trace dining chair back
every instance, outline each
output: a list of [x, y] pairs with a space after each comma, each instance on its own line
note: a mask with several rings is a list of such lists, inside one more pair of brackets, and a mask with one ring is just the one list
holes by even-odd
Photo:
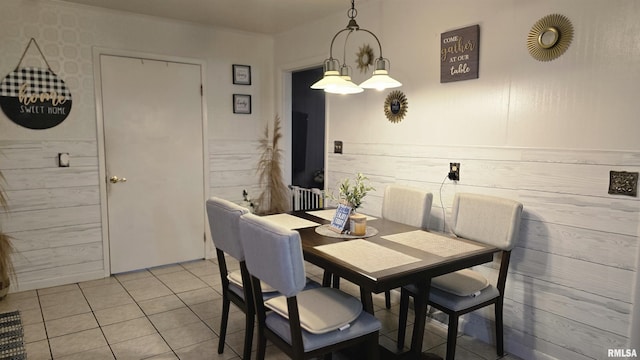
[[[466, 193], [457, 193], [454, 198], [452, 212], [452, 228], [455, 236], [494, 246], [500, 249], [500, 265], [497, 282], [493, 285], [479, 272], [467, 269], [447, 274], [431, 279], [429, 304], [449, 315], [446, 359], [453, 360], [455, 355], [459, 316], [489, 305], [495, 304], [496, 351], [499, 356], [504, 356], [503, 331], [503, 299], [511, 251], [516, 243], [519, 233], [523, 205], [517, 201], [486, 195]], [[402, 288], [401, 294], [400, 319], [398, 338], [398, 347], [403, 347], [405, 334], [402, 327], [406, 325], [409, 296], [415, 296], [418, 290], [413, 284]]]
[[[389, 220], [424, 229], [428, 228], [433, 197], [432, 193], [419, 189], [407, 186], [396, 184], [392, 184], [385, 188], [382, 206], [382, 217]], [[385, 291], [385, 305], [387, 309], [391, 309], [391, 295], [390, 291]]]
[[[250, 359], [253, 335], [255, 312], [251, 287], [245, 285], [250, 283], [249, 273], [246, 268], [245, 257], [239, 233], [239, 220], [242, 215], [248, 213], [248, 209], [221, 198], [213, 197], [206, 201], [206, 207], [212, 240], [215, 247], [221, 279], [223, 304], [218, 347], [218, 354], [223, 353], [224, 349], [230, 306], [232, 302], [245, 313], [245, 333], [243, 353], [243, 359]], [[229, 273], [225, 253], [238, 261], [240, 269]]]
[[454, 198], [452, 217], [453, 231], [456, 236], [495, 246], [503, 250], [509, 251], [514, 247], [517, 240], [521, 218], [522, 204], [513, 200], [471, 193], [459, 193]]
[[[296, 359], [307, 359], [329, 354], [335, 351], [362, 343], [366, 344], [366, 359], [378, 359], [378, 334], [381, 323], [372, 315], [363, 311], [361, 301], [335, 288], [323, 287], [305, 290], [306, 279], [302, 247], [299, 233], [252, 214], [246, 214], [241, 217], [239, 230], [245, 252], [247, 268], [250, 273], [258, 320], [258, 344], [257, 359], [264, 360], [267, 338], [291, 358]], [[263, 281], [283, 295], [263, 301], [261, 294]], [[267, 309], [274, 310], [267, 313]]]
[[396, 184], [392, 184], [385, 188], [382, 206], [382, 217], [389, 220], [424, 229], [427, 229], [430, 217], [433, 196], [430, 192], [407, 186]]

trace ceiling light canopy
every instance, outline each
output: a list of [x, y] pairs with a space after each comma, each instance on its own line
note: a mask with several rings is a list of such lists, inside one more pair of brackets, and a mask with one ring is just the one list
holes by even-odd
[[[324, 75], [322, 79], [311, 85], [311, 89], [323, 89], [326, 93], [349, 94], [359, 93], [366, 89], [373, 89], [382, 90], [401, 86], [402, 84], [389, 76], [390, 61], [382, 56], [382, 49], [380, 41], [375, 34], [365, 28], [360, 28], [355, 19], [357, 15], [357, 11], [354, 4], [355, 0], [351, 0], [351, 8], [348, 12], [349, 21], [347, 26], [336, 33], [331, 41], [329, 58], [324, 61], [323, 67]], [[373, 36], [378, 44], [380, 56], [375, 61], [373, 75], [358, 86], [352, 82], [350, 75], [350, 67], [346, 65], [346, 46], [349, 36], [355, 31], [363, 31]], [[346, 30], [348, 32], [345, 40], [342, 65], [337, 59], [333, 58], [333, 45], [337, 37]]]

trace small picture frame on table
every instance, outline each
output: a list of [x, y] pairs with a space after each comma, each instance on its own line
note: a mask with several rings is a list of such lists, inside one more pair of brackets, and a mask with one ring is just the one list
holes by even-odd
[[251, 114], [251, 95], [245, 94], [233, 94], [233, 113], [238, 114]]
[[348, 226], [349, 222], [349, 216], [352, 212], [352, 208], [348, 206], [343, 204], [339, 204], [336, 210], [336, 212], [328, 228], [328, 229], [333, 231], [337, 233], [342, 233], [350, 228]]
[[232, 70], [233, 76], [233, 84], [240, 85], [251, 85], [251, 67], [247, 65], [240, 65], [234, 64], [232, 66], [233, 72]]

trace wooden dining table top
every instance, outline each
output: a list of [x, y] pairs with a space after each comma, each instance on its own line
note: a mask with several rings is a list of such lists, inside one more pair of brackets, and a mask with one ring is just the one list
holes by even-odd
[[[296, 229], [300, 234], [305, 260], [342, 277], [374, 293], [378, 293], [412, 283], [422, 277], [434, 277], [454, 271], [492, 261], [494, 252], [500, 251], [496, 247], [435, 232], [427, 232], [415, 227], [381, 218], [366, 221], [367, 225], [377, 230], [377, 234], [363, 239], [349, 239], [320, 235], [313, 226]], [[399, 264], [395, 265], [391, 262], [377, 268], [364, 269], [346, 260], [363, 254], [344, 254], [344, 256], [334, 256], [322, 250], [324, 246], [334, 244], [349, 252], [349, 246], [344, 242], [352, 242], [356, 240], [362, 241], [380, 251], [380, 262], [385, 262], [385, 256], [399, 259]], [[443, 256], [441, 246], [430, 252], [428, 247], [415, 245], [415, 243], [427, 243], [431, 241], [457, 248], [453, 255]], [[326, 219], [320, 218], [307, 211], [294, 211], [291, 215], [323, 225], [331, 222]], [[406, 241], [393, 241], [394, 237]], [[359, 246], [355, 246], [355, 250], [364, 250]], [[414, 259], [403, 259], [403, 255]], [[411, 237], [415, 238], [412, 243]]]

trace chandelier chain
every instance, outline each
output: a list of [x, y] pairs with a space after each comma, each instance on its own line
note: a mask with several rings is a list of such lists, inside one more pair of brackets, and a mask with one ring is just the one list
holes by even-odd
[[353, 20], [354, 20], [357, 15], [357, 11], [355, 8], [355, 0], [352, 0], [351, 3], [352, 3], [351, 7], [352, 8], [348, 10], [348, 17]]

